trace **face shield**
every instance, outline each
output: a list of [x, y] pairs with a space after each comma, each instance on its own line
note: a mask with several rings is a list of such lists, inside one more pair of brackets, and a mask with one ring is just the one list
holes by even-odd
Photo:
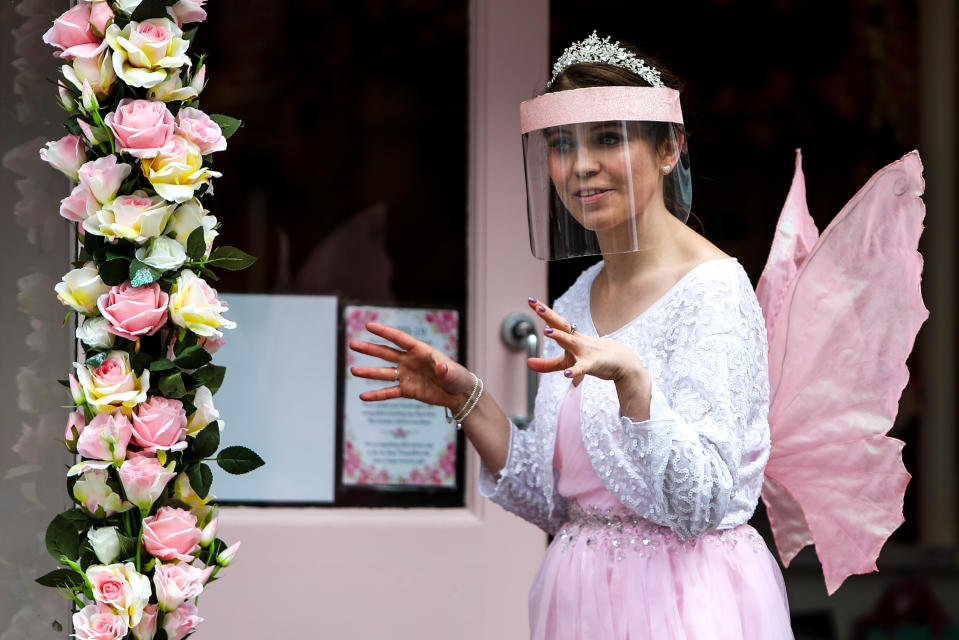
[[521, 104], [521, 111], [530, 242], [534, 257], [547, 260], [647, 250], [663, 243], [688, 219], [691, 202], [689, 162], [678, 91], [666, 88], [611, 86], [551, 92]]

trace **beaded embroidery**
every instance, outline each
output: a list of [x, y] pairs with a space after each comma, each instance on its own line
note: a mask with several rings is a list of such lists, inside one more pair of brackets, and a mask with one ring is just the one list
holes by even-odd
[[631, 553], [643, 556], [650, 556], [663, 551], [690, 551], [702, 545], [723, 544], [734, 547], [741, 543], [749, 545], [755, 553], [766, 549], [765, 542], [752, 526], [743, 524], [732, 529], [714, 530], [695, 538], [683, 539], [668, 527], [657, 525], [634, 515], [625, 514], [612, 508], [600, 508], [592, 505], [584, 509], [575, 501], [570, 501], [568, 522], [558, 531], [555, 542], [561, 545], [564, 551], [569, 551], [578, 543], [596, 551], [607, 553], [612, 560], [621, 560]]

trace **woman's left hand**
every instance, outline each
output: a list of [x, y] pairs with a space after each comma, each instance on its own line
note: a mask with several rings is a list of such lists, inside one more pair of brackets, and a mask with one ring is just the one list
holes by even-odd
[[544, 332], [545, 336], [556, 341], [564, 350], [564, 355], [552, 358], [528, 358], [527, 363], [529, 368], [540, 373], [563, 371], [565, 376], [574, 379], [584, 375], [590, 375], [606, 380], [617, 382], [630, 378], [643, 378], [646, 374], [645, 368], [634, 352], [624, 344], [610, 339], [584, 335], [574, 331], [571, 323], [540, 301], [529, 299], [529, 305], [548, 325]]

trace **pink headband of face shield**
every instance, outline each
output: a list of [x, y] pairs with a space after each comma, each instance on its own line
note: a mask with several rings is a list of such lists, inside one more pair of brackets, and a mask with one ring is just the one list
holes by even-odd
[[588, 122], [621, 121], [651, 121], [683, 123], [678, 90], [667, 88], [620, 86], [608, 86], [568, 90], [545, 94], [520, 104], [522, 134], [549, 127]]

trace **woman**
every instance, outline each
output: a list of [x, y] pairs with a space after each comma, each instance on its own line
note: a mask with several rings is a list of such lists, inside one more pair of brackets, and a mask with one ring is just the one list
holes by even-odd
[[534, 254], [547, 260], [601, 253], [603, 260], [585, 271], [552, 308], [531, 297], [529, 305], [547, 324], [543, 358], [530, 358], [527, 366], [542, 374], [532, 426], [524, 431], [512, 425], [478, 378], [462, 366], [398, 330], [372, 323], [367, 329], [400, 348], [353, 341], [351, 349], [384, 359], [395, 367], [354, 367], [354, 375], [398, 384], [360, 395], [369, 402], [404, 397], [446, 407], [480, 454], [484, 467], [480, 490], [491, 499], [555, 535], [530, 593], [530, 621], [532, 638], [792, 638], [780, 570], [757, 533], [746, 524], [757, 503], [769, 450], [767, 349], [763, 316], [742, 266], [685, 225], [690, 197], [685, 132], [674, 82], [624, 48], [594, 35], [570, 47], [557, 62], [546, 94], [522, 106], [531, 242]]

